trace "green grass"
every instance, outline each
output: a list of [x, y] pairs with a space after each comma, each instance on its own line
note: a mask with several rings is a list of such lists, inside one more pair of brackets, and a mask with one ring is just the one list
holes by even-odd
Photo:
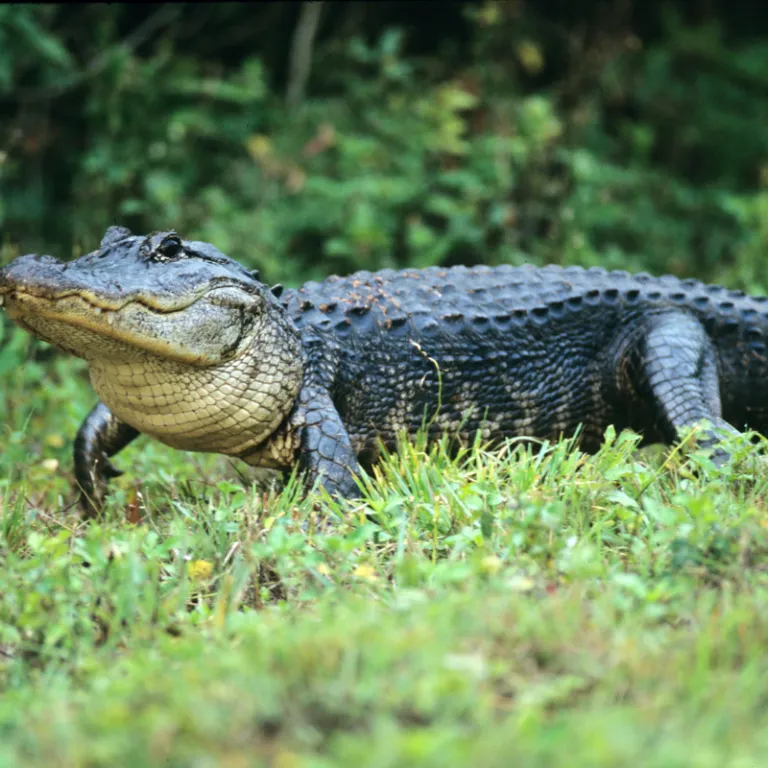
[[404, 445], [371, 480], [364, 503], [344, 508], [317, 497], [303, 500], [295, 484], [280, 493], [243, 483], [234, 465], [220, 458], [178, 453], [143, 440], [116, 459], [127, 474], [118, 480], [103, 522], [83, 524], [73, 515], [69, 453], [73, 432], [94, 401], [83, 365], [63, 355], [34, 362], [41, 349], [18, 331], [0, 347], [3, 448], [0, 471], [0, 766], [548, 766], [760, 766], [768, 755], [768, 576], [767, 481], [755, 462], [758, 446], [733, 445], [734, 462], [720, 471], [698, 454], [637, 451], [633, 435], [609, 435], [601, 453], [586, 457], [566, 443], [485, 453], [478, 444], [454, 460], [440, 446]]

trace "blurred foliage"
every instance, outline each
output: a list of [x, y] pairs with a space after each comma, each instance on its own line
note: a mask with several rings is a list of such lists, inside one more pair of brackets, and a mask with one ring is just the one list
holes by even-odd
[[392, 266], [533, 261], [592, 264], [691, 275], [753, 289], [768, 288], [764, 254], [768, 233], [768, 43], [730, 34], [723, 23], [684, 20], [670, 11], [658, 12], [658, 30], [634, 34], [632, 12], [607, 14], [569, 28], [529, 2], [455, 4], [439, 47], [420, 37], [418, 25], [385, 26], [401, 16], [377, 17], [369, 5], [325, 3], [325, 19], [313, 51], [306, 100], [297, 110], [287, 110], [284, 97], [292, 33], [303, 7], [262, 6], [261, 16], [248, 5], [167, 5], [0, 6], [0, 228], [13, 251], [46, 250], [62, 257], [94, 249], [107, 225], [120, 222], [138, 231], [174, 228], [191, 238], [204, 238], [272, 279], [293, 283], [330, 273]]

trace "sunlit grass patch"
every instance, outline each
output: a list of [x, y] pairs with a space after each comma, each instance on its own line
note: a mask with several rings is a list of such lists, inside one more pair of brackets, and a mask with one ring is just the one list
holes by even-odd
[[603, 449], [590, 457], [569, 441], [508, 445], [492, 452], [476, 441], [455, 455], [444, 442], [404, 441], [364, 482], [364, 498], [339, 504], [318, 493], [306, 496], [295, 476], [283, 487], [254, 484], [230, 460], [173, 451], [143, 438], [115, 459], [122, 470], [102, 519], [84, 524], [73, 512], [71, 437], [94, 400], [79, 362], [57, 357], [38, 366], [29, 347], [14, 347], [25, 363], [7, 368], [5, 449], [0, 455], [0, 765], [186, 765], [203, 761], [219, 765], [565, 765], [569, 766], [759, 764], [766, 749], [764, 702], [768, 540], [765, 475], [759, 457], [762, 446], [731, 440], [732, 462], [719, 469], [696, 451], [638, 450], [636, 435], [607, 433]]

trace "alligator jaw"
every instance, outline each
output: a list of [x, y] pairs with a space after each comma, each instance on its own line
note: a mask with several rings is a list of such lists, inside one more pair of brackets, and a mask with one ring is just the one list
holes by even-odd
[[108, 309], [92, 303], [80, 294], [68, 293], [53, 297], [46, 296], [20, 289], [12, 289], [5, 291], [5, 309], [10, 318], [27, 330], [52, 344], [61, 344], [61, 338], [48, 338], [48, 334], [36, 329], [35, 318], [44, 318], [74, 329], [80, 329], [151, 354], [170, 359], [182, 364], [205, 367], [207, 363], [200, 355], [188, 352], [182, 346], [160, 336], [152, 338], [140, 333], [134, 333], [120, 321], [120, 313], [130, 309], [132, 304], [148, 309], [141, 302], [127, 301], [117, 309]]

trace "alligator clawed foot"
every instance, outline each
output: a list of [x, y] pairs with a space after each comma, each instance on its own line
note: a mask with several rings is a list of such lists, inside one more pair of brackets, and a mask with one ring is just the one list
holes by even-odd
[[93, 462], [85, 477], [78, 477], [78, 484], [80, 491], [78, 506], [82, 516], [86, 519], [92, 519], [97, 517], [102, 513], [109, 480], [121, 476], [123, 472], [115, 467], [105, 454], [101, 453]]

